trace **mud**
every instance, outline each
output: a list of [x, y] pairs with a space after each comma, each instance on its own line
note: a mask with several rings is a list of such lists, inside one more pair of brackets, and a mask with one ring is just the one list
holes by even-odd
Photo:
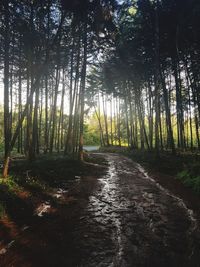
[[88, 205], [85, 211], [85, 216], [82, 220], [81, 229], [78, 230], [84, 234], [81, 239], [81, 247], [89, 250], [88, 257], [84, 262], [83, 266], [200, 266], [199, 260], [200, 256], [199, 251], [199, 235], [198, 222], [191, 210], [187, 208], [183, 201], [172, 194], [157, 183], [147, 174], [141, 166], [124, 157], [112, 154], [104, 154], [109, 163], [109, 167], [108, 174], [99, 180], [100, 188], [90, 197]]
[[26, 226], [25, 230], [21, 231], [12, 246], [5, 246], [6, 251], [2, 250], [0, 254], [0, 266], [4, 267], [33, 266], [51, 266], [118, 267], [133, 267], [142, 266], [146, 267], [165, 266], [200, 266], [200, 243], [198, 214], [188, 208], [184, 201], [166, 189], [146, 173], [142, 166], [125, 157], [114, 154], [100, 154], [108, 163], [106, 174], [99, 175], [102, 169], [98, 169], [98, 175], [76, 177], [73, 182], [57, 185], [53, 193], [49, 194], [50, 198], [41, 204], [35, 211], [33, 216], [37, 217], [33, 224]]

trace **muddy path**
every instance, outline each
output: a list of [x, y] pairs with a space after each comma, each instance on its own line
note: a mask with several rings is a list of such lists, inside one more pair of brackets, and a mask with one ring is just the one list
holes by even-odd
[[99, 179], [100, 187], [90, 198], [83, 220], [81, 232], [87, 233], [82, 245], [88, 247], [88, 257], [83, 266], [200, 266], [199, 242], [198, 237], [198, 222], [192, 210], [188, 210], [183, 201], [171, 194], [152, 179], [147, 174], [141, 166], [122, 156], [111, 154], [106, 154], [105, 156], [109, 163], [109, 167], [108, 174], [101, 179]]
[[106, 173], [97, 177], [78, 177], [72, 186], [75, 190], [71, 189], [67, 190], [61, 183], [54, 196], [54, 201], [48, 201], [36, 211], [34, 223], [24, 230], [10, 247], [5, 254], [0, 255], [0, 266], [21, 266], [57, 266], [112, 267], [133, 267], [142, 266], [147, 267], [154, 266], [200, 266], [200, 245], [198, 216], [192, 210], [188, 209], [183, 201], [171, 193], [148, 176], [142, 166], [123, 156], [112, 154], [100, 154], [108, 163]]

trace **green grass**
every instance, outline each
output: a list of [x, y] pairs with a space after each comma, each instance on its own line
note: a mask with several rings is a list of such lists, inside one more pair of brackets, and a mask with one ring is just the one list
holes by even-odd
[[190, 187], [196, 192], [199, 194], [200, 194], [200, 163], [198, 162], [194, 163], [192, 163], [187, 165], [184, 169], [177, 174], [177, 179], [178, 179], [183, 182], [186, 186]]
[[20, 190], [20, 187], [17, 183], [13, 177], [14, 176], [9, 176], [5, 179], [6, 178], [0, 178], [0, 186], [6, 186], [9, 191]]
[[0, 218], [3, 218], [7, 213], [7, 206], [9, 201], [13, 200], [14, 201], [16, 199], [17, 195], [17, 193], [21, 191], [22, 189], [18, 184], [13, 177], [14, 176], [10, 176], [5, 179], [6, 178], [0, 178]]

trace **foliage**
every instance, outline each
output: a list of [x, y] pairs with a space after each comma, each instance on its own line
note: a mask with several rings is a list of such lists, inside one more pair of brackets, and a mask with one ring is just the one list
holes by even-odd
[[100, 138], [98, 129], [95, 129], [89, 125], [85, 124], [84, 127], [84, 145], [95, 145], [93, 146], [98, 145], [96, 146], [100, 145]]
[[192, 164], [187, 166], [187, 168], [186, 168], [177, 174], [177, 179], [181, 180], [185, 185], [194, 189], [194, 191], [195, 191], [200, 194], [200, 164], [198, 163], [194, 164]]
[[14, 178], [13, 176], [9, 176], [5, 179], [6, 178], [0, 178], [0, 186], [6, 186], [8, 191], [12, 192], [14, 193], [17, 189], [18, 191], [22, 189], [20, 187]]

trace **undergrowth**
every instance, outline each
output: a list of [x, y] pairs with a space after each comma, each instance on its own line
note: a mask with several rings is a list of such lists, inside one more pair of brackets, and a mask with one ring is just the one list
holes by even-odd
[[20, 186], [18, 184], [14, 178], [12, 177], [14, 176], [9, 176], [6, 178], [0, 178], [0, 186], [6, 186], [8, 190], [8, 191], [12, 191], [21, 190]]
[[181, 180], [186, 186], [190, 187], [199, 194], [200, 194], [200, 163], [192, 163], [194, 164], [189, 164], [186, 166], [185, 166], [184, 170], [183, 170], [177, 174], [177, 179]]

